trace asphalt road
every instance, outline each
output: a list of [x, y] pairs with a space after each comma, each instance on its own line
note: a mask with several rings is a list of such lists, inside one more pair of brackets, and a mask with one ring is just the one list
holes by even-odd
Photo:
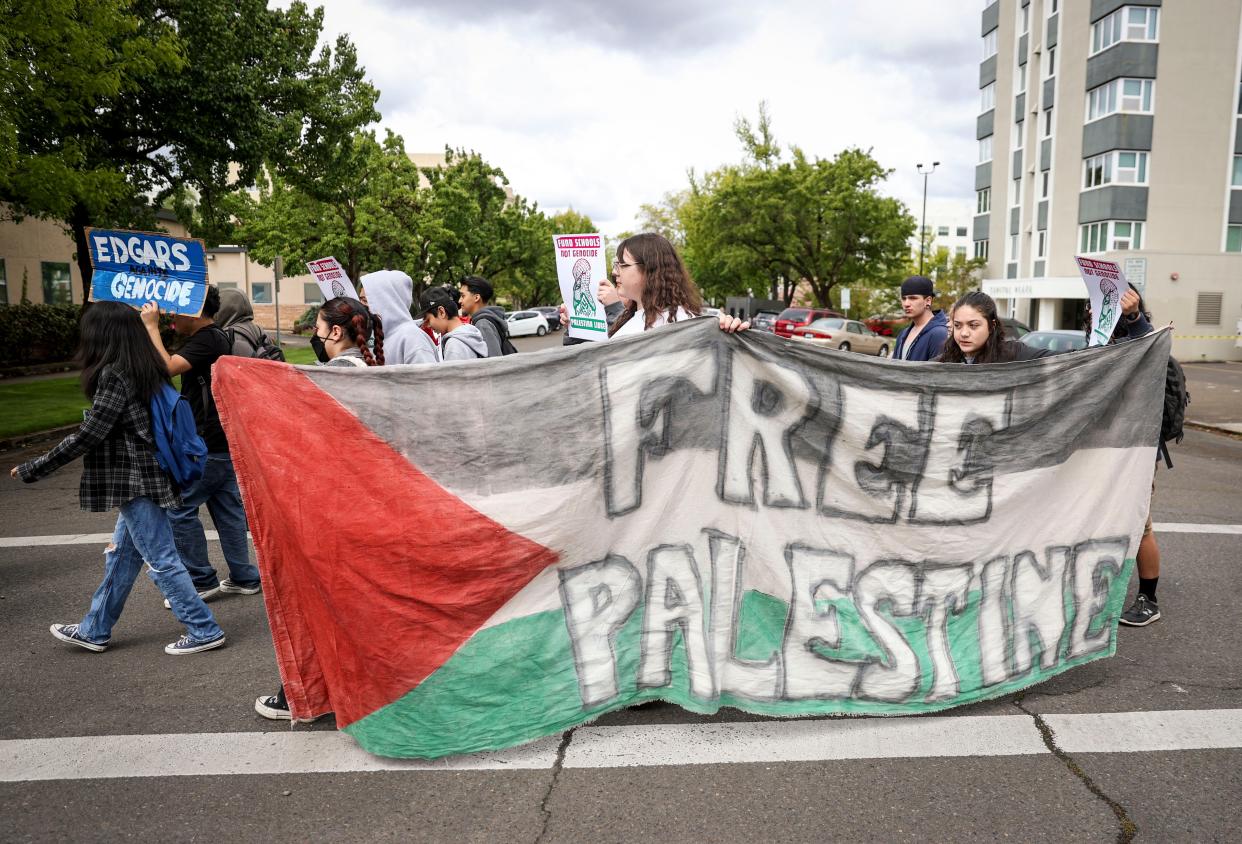
[[[766, 758], [720, 763], [702, 762], [695, 744], [674, 744], [686, 729], [727, 725], [785, 730], [806, 722], [772, 721], [731, 710], [706, 718], [660, 703], [614, 713], [545, 748], [564, 765], [299, 773], [296, 764], [276, 773], [203, 775], [202, 760], [178, 750], [187, 736], [209, 747], [237, 736], [288, 731], [252, 713], [254, 696], [274, 691], [277, 677], [263, 606], [259, 597], [225, 597], [211, 605], [230, 638], [227, 648], [179, 659], [161, 652], [180, 632], [150, 581], [140, 577], [108, 653], [92, 655], [52, 640], [47, 625], [78, 620], [99, 577], [103, 543], [41, 545], [14, 537], [107, 533], [114, 517], [78, 511], [76, 467], [30, 487], [5, 479], [0, 484], [0, 755], [0, 841], [131, 840], [742, 841], [925, 840], [1120, 841], [1234, 841], [1242, 821], [1242, 629], [1237, 620], [1237, 596], [1242, 593], [1242, 534], [1189, 530], [1188, 525], [1242, 525], [1242, 440], [1193, 430], [1174, 452], [1175, 470], [1159, 472], [1153, 516], [1180, 528], [1160, 534], [1165, 569], [1160, 585], [1163, 620], [1146, 629], [1121, 629], [1118, 656], [1075, 669], [1025, 693], [951, 711], [942, 718], [898, 719], [918, 727], [905, 749], [868, 758], [812, 759], [780, 756], [774, 745]], [[165, 764], [178, 775], [48, 779], [4, 767], [23, 740], [141, 735], [168, 746]], [[674, 761], [630, 767], [597, 767], [573, 762], [589, 731], [661, 727], [649, 751], [666, 750]], [[977, 723], [1011, 723], [1016, 734], [1046, 723], [1051, 747], [1008, 756], [999, 748], [960, 755], [935, 743], [936, 732]], [[1161, 726], [1201, 712], [1232, 725], [1218, 741], [1189, 741], [1190, 749], [1160, 749]], [[1057, 718], [1104, 714], [1130, 725], [1115, 737], [1073, 744]], [[819, 724], [892, 730], [893, 719], [834, 719]], [[518, 340], [524, 351], [560, 344], [560, 335]], [[37, 451], [0, 454], [5, 468]], [[303, 730], [332, 731], [330, 717]]]

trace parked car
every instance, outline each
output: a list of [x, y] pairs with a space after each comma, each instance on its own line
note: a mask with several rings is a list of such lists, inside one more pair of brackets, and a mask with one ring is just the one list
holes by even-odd
[[542, 314], [534, 310], [519, 311], [508, 314], [507, 320], [510, 337], [528, 336], [530, 335], [543, 336], [548, 333], [548, 321]]
[[909, 323], [909, 319], [903, 314], [890, 315], [876, 314], [863, 319], [864, 324], [873, 331], [881, 336], [894, 337], [900, 334], [901, 330]]
[[1004, 327], [1005, 333], [1007, 339], [1021, 339], [1027, 334], [1031, 333], [1031, 329], [1026, 325], [1012, 318], [1007, 317], [999, 319]]
[[1021, 337], [1020, 342], [1032, 347], [1057, 352], [1080, 350], [1087, 347], [1088, 342], [1082, 331], [1066, 330], [1031, 331]]
[[721, 309], [709, 306], [703, 306], [700, 313], [700, 316], [705, 316], [718, 317]]
[[758, 311], [750, 320], [752, 329], [773, 332], [775, 328], [775, 324], [778, 317], [778, 313], [771, 311]]
[[843, 314], [828, 309], [801, 307], [790, 307], [781, 312], [775, 321], [774, 332], [779, 336], [787, 338], [792, 337], [795, 330], [808, 326], [816, 320], [827, 318], [843, 318]]
[[543, 315], [548, 323], [548, 329], [552, 331], [560, 330], [561, 326], [560, 312], [558, 307], [548, 306], [538, 306], [531, 309]]
[[824, 318], [813, 321], [809, 326], [796, 329], [792, 339], [805, 341], [821, 347], [887, 357], [890, 351], [890, 340], [877, 334], [858, 321], [839, 318]]

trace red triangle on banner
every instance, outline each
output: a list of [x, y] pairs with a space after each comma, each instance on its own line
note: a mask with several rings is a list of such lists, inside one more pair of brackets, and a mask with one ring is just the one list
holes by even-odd
[[241, 487], [264, 584], [264, 594], [281, 673], [293, 715], [303, 719], [334, 711], [341, 728], [402, 697], [445, 663], [490, 616], [558, 557], [555, 552], [501, 526], [440, 486], [297, 369], [277, 362], [225, 357], [213, 366], [213, 388]]

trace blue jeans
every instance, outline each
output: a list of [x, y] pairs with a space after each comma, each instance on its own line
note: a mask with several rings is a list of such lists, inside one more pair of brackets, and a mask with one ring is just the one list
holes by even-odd
[[205, 503], [218, 532], [222, 551], [229, 570], [229, 578], [236, 584], [250, 586], [260, 582], [259, 570], [250, 561], [247, 533], [248, 527], [231, 456], [227, 452], [208, 454], [203, 477], [182, 492], [183, 507], [170, 509], [168, 513], [177, 549], [196, 587], [200, 591], [216, 587], [220, 579], [209, 561], [205, 532], [199, 516], [199, 506]]
[[224, 635], [213, 615], [197, 593], [175, 547], [167, 513], [148, 497], [138, 497], [121, 506], [111, 544], [105, 553], [105, 571], [103, 580], [93, 595], [90, 608], [79, 627], [80, 635], [93, 642], [106, 642], [120, 616], [143, 562], [147, 561], [149, 576], [168, 600], [174, 616], [185, 625], [188, 633], [196, 639], [209, 640]]

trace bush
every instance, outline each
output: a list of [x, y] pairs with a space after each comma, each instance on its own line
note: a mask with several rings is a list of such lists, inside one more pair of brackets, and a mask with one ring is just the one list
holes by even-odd
[[293, 333], [299, 335], [305, 331], [309, 331], [314, 325], [321, 305], [311, 305], [298, 317], [293, 326]]
[[78, 323], [81, 310], [79, 305], [26, 304], [0, 306], [0, 365], [7, 365], [67, 361], [73, 357], [78, 343]]

